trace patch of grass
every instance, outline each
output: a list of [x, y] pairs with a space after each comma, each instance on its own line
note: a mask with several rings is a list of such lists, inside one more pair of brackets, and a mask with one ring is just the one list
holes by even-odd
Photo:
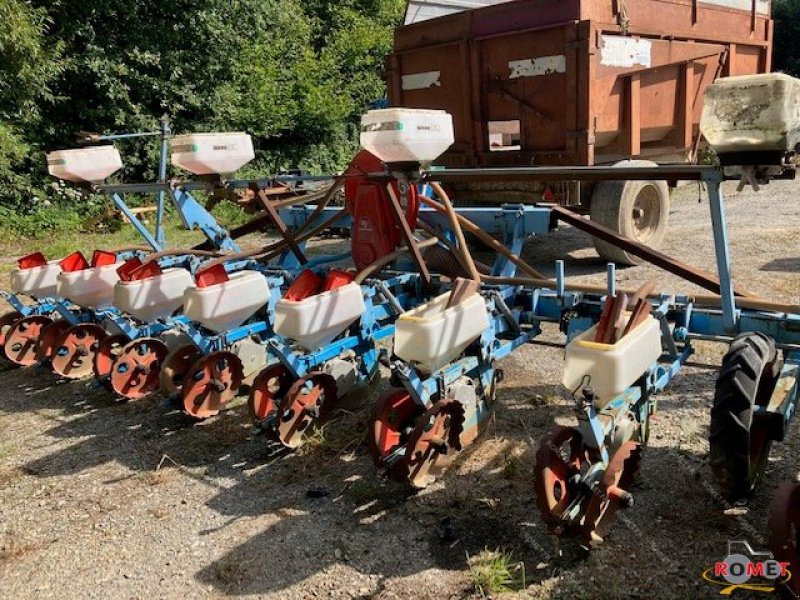
[[17, 448], [12, 444], [8, 444], [0, 447], [0, 460], [13, 456], [17, 452]]
[[470, 575], [475, 590], [483, 597], [494, 594], [524, 589], [526, 582], [524, 563], [514, 560], [512, 555], [499, 549], [495, 550], [486, 549], [477, 555], [467, 558]]

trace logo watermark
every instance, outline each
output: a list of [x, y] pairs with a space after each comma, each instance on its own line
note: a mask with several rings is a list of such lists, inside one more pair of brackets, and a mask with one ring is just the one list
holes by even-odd
[[789, 563], [775, 560], [770, 551], [755, 551], [747, 541], [742, 540], [728, 541], [728, 552], [724, 560], [716, 562], [713, 566], [705, 570], [702, 574], [703, 579], [710, 583], [721, 587], [720, 595], [730, 595], [737, 590], [768, 593], [774, 592], [776, 588], [785, 586], [793, 575], [788, 569]]

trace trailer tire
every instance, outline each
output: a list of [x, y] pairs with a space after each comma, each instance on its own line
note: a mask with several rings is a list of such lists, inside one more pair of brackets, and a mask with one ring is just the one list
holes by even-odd
[[[603, 181], [596, 186], [591, 198], [590, 207], [590, 217], [592, 221], [604, 226], [625, 237], [644, 244], [653, 249], [659, 249], [667, 238], [670, 203], [669, 189], [666, 181]], [[607, 242], [594, 238], [594, 244], [599, 256], [611, 262], [627, 265], [637, 265], [643, 263], [642, 259]], [[616, 163], [614, 167], [624, 168], [658, 166], [654, 162], [642, 160], [629, 160]]]
[[771, 443], [764, 427], [753, 419], [756, 406], [768, 404], [780, 367], [774, 342], [770, 337], [758, 332], [750, 332], [736, 336], [725, 356], [716, 382], [715, 397], [711, 412], [710, 435], [710, 466], [721, 491], [727, 499], [734, 501], [747, 497], [758, 482], [766, 465]]

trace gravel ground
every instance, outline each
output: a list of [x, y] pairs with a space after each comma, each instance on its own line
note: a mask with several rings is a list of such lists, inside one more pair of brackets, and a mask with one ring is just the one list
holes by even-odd
[[[560, 598], [695, 598], [716, 596], [720, 590], [701, 580], [701, 572], [726, 554], [728, 539], [745, 539], [763, 548], [771, 484], [798, 478], [798, 435], [773, 449], [765, 481], [743, 515], [727, 516], [710, 483], [706, 442], [715, 371], [725, 348], [702, 343], [694, 359], [662, 397], [650, 444], [644, 454], [635, 505], [621, 514], [603, 546], [586, 557], [569, 541], [548, 537], [534, 506], [532, 473], [534, 444], [554, 421], [571, 424], [574, 415], [560, 385], [563, 349], [545, 345], [527, 345], [507, 359], [496, 414], [483, 439], [463, 454], [445, 478], [417, 495], [377, 477], [363, 446], [365, 393], [348, 401], [314, 446], [294, 455], [283, 452], [252, 432], [242, 399], [218, 417], [195, 426], [156, 399], [126, 404], [114, 404], [106, 393], [83, 382], [62, 382], [43, 370], [5, 370], [0, 376], [0, 596], [8, 598], [130, 598], [248, 596], [268, 598], [459, 598], [476, 596], [467, 559], [486, 549], [500, 549], [524, 563], [527, 586], [507, 597]], [[762, 193], [747, 192], [727, 198], [736, 282], [769, 297], [800, 302], [800, 250], [795, 240], [800, 214], [795, 183], [774, 183]], [[674, 203], [668, 253], [713, 271], [714, 263], [707, 201], [698, 202], [696, 188], [686, 187]], [[566, 228], [528, 243], [525, 256], [538, 268], [551, 273], [553, 260], [565, 257], [570, 279], [603, 283], [604, 266], [582, 233]], [[634, 286], [655, 275], [666, 292], [695, 289], [650, 267], [621, 270], [620, 283]], [[559, 342], [558, 332], [548, 327], [542, 340]], [[371, 401], [387, 387], [385, 382], [366, 393]]]

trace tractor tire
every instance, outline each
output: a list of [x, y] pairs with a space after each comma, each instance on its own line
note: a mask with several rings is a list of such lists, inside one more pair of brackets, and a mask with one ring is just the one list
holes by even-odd
[[774, 341], [764, 334], [750, 332], [736, 336], [724, 358], [717, 380], [710, 427], [710, 465], [720, 490], [728, 500], [735, 501], [747, 497], [758, 482], [766, 465], [771, 443], [763, 426], [754, 421], [753, 417], [756, 406], [768, 404], [780, 367]]
[[[603, 181], [596, 186], [591, 198], [590, 207], [590, 216], [591, 220], [612, 230], [622, 236], [656, 249], [660, 248], [667, 237], [670, 205], [670, 194], [666, 181]], [[599, 256], [611, 262], [626, 265], [637, 265], [643, 263], [642, 259], [607, 242], [594, 238], [594, 244]], [[658, 166], [654, 162], [642, 160], [630, 160], [617, 163], [613, 167], [624, 168]]]

